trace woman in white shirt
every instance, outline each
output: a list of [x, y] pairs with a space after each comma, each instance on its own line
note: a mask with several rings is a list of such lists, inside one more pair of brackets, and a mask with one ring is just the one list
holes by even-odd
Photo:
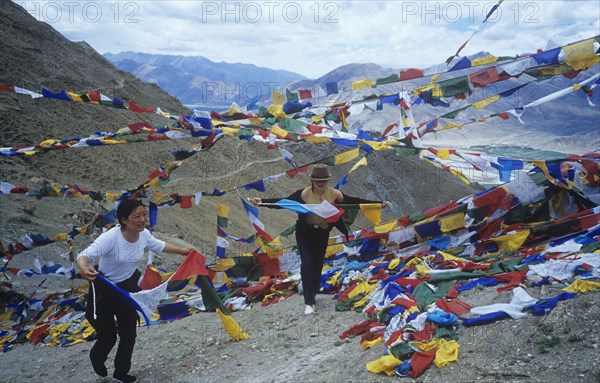
[[[128, 374], [131, 366], [131, 359], [135, 343], [138, 315], [135, 309], [125, 303], [106, 285], [95, 280], [98, 273], [102, 273], [105, 278], [128, 292], [140, 291], [138, 284], [141, 274], [137, 267], [146, 249], [156, 253], [165, 252], [186, 255], [193, 249], [175, 246], [155, 238], [145, 227], [147, 220], [146, 210], [139, 200], [128, 199], [121, 202], [117, 208], [116, 215], [120, 225], [113, 228], [102, 234], [87, 248], [78, 255], [77, 260], [81, 276], [92, 283], [95, 292], [90, 288], [86, 317], [96, 331], [98, 339], [90, 351], [90, 358], [94, 371], [103, 378], [108, 375], [105, 362], [119, 335], [119, 344], [115, 358], [113, 378], [115, 382], [132, 383], [137, 381], [136, 377]], [[98, 267], [91, 266], [98, 261]]]

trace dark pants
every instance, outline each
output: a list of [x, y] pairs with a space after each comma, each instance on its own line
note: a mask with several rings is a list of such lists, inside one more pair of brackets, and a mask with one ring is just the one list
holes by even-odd
[[[95, 290], [95, 305], [96, 319], [93, 318], [93, 297], [90, 290], [86, 317], [98, 334], [96, 342], [90, 351], [90, 358], [94, 364], [104, 364], [110, 352], [116, 343], [118, 333], [119, 343], [114, 361], [115, 375], [124, 375], [129, 372], [131, 365], [131, 360], [135, 343], [137, 322], [139, 318], [136, 310], [125, 303], [110, 289], [102, 282], [94, 282]], [[137, 270], [134, 276], [126, 281], [116, 284], [120, 287], [130, 292], [140, 291], [135, 282], [140, 274]]]
[[298, 220], [296, 227], [296, 239], [301, 261], [301, 274], [303, 289], [304, 300], [306, 305], [314, 305], [316, 302], [315, 297], [320, 288], [320, 282], [323, 266], [326, 249], [328, 244], [329, 230], [319, 228], [315, 228]]

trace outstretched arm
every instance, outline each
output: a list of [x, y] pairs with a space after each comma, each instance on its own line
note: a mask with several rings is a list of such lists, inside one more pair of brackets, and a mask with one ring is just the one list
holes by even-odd
[[[262, 204], [273, 204], [281, 200], [283, 198], [266, 198], [254, 197], [248, 199], [250, 203], [256, 206], [260, 206]], [[299, 189], [284, 199], [296, 201], [302, 203], [301, 194], [303, 189]], [[281, 206], [271, 205], [263, 205], [263, 206], [271, 208], [281, 209]]]
[[342, 198], [341, 200], [337, 199], [336, 202], [343, 204], [371, 204], [380, 203], [384, 208], [390, 204], [388, 201], [377, 201], [369, 200], [357, 197], [350, 196], [342, 193]]
[[167, 243], [165, 243], [165, 245], [163, 249], [163, 252], [178, 254], [183, 255], [181, 256], [185, 256], [194, 248], [185, 247], [187, 248], [181, 247], [180, 247]]

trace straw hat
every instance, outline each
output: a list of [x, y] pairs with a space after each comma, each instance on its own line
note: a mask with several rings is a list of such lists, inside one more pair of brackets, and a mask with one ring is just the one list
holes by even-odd
[[323, 181], [330, 180], [331, 178], [330, 174], [329, 174], [327, 165], [323, 164], [317, 164], [313, 166], [311, 176], [310, 176], [312, 180], [319, 181]]

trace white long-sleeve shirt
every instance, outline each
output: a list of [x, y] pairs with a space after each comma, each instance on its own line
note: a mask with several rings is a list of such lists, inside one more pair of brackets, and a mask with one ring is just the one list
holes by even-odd
[[132, 276], [146, 249], [156, 253], [161, 253], [165, 246], [165, 242], [155, 238], [146, 228], [141, 232], [139, 238], [136, 242], [132, 243], [126, 240], [123, 236], [120, 227], [117, 226], [100, 235], [90, 246], [78, 254], [77, 258], [85, 256], [91, 264], [99, 260], [99, 271], [109, 280], [114, 283], [122, 282]]

